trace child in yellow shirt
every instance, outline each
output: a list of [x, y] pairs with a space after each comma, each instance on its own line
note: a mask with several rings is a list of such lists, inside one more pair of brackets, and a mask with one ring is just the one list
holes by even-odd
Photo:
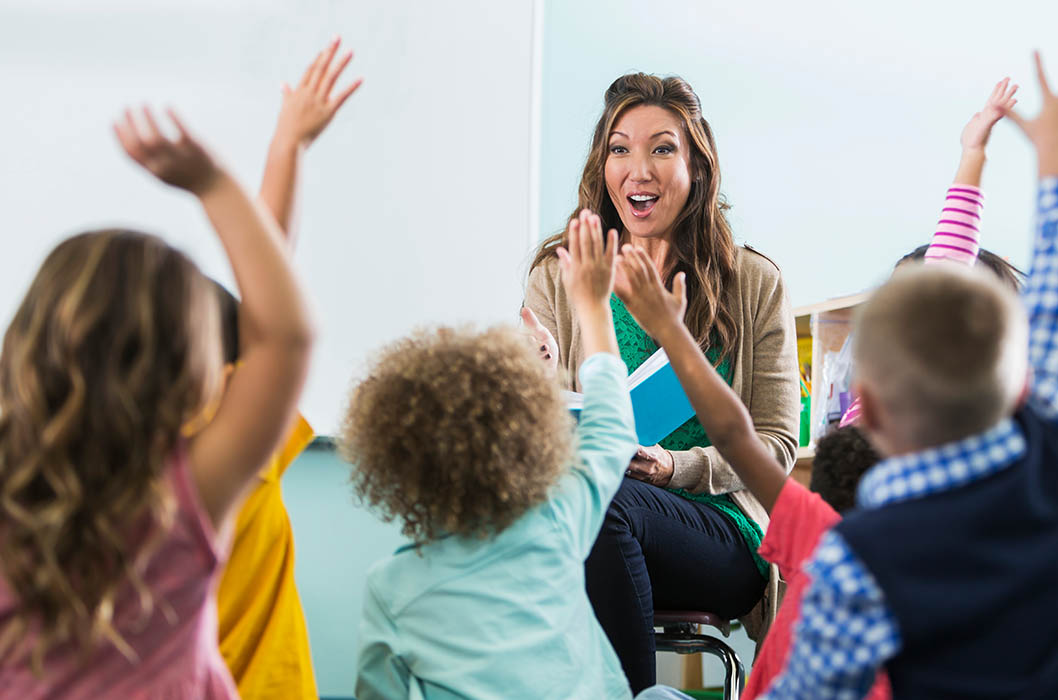
[[[283, 445], [260, 472], [258, 481], [242, 506], [235, 527], [230, 555], [218, 591], [220, 649], [243, 698], [318, 699], [304, 615], [294, 580], [294, 542], [290, 521], [281, 495], [280, 480], [284, 472], [315, 436], [311, 427], [299, 414]], [[335, 62], [340, 40], [334, 39], [313, 61], [296, 87], [283, 86], [283, 101], [276, 130], [269, 151], [259, 199], [275, 217], [293, 249], [292, 223], [301, 155], [329, 123], [339, 108], [361, 83], [359, 79], [332, 96], [334, 85], [353, 55], [347, 51]], [[236, 299], [218, 284], [227, 372], [236, 371], [239, 331]]]

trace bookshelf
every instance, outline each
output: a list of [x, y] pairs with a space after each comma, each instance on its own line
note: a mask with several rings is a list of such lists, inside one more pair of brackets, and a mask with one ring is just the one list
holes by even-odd
[[[826, 389], [823, 379], [823, 360], [826, 353], [838, 351], [850, 334], [856, 310], [868, 297], [868, 291], [794, 308], [794, 313], [798, 345], [799, 365], [809, 361], [811, 365], [811, 425], [816, 425], [821, 417], [819, 413], [824, 407]], [[811, 473], [814, 448], [811, 442], [808, 446], [799, 446], [792, 475], [801, 483], [807, 486]]]

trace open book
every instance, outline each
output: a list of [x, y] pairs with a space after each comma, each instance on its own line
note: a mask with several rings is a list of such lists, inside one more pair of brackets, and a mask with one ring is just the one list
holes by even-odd
[[[630, 374], [627, 381], [632, 403], [638, 439], [641, 445], [650, 446], [655, 445], [696, 414], [683, 390], [664, 350], [660, 349]], [[569, 409], [578, 418], [584, 404], [584, 394], [566, 391], [564, 395]]]

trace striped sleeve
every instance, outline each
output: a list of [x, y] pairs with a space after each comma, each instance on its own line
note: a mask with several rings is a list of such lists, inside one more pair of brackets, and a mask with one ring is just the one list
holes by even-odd
[[974, 186], [955, 184], [949, 188], [937, 227], [925, 256], [926, 263], [944, 260], [972, 266], [978, 257], [981, 214], [983, 207], [983, 196], [980, 189]]

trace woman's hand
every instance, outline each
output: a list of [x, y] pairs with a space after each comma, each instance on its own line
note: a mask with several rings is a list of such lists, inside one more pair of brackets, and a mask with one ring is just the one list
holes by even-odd
[[1043, 70], [1042, 61], [1038, 51], [1034, 55], [1042, 97], [1042, 105], [1039, 115], [1033, 119], [1028, 119], [1009, 109], [1005, 113], [1017, 124], [1036, 148], [1039, 162], [1039, 173], [1041, 177], [1058, 174], [1058, 98], [1049, 87]]
[[521, 318], [525, 329], [540, 358], [546, 365], [552, 373], [557, 373], [558, 361], [558, 347], [553, 335], [537, 318], [534, 312], [529, 307], [523, 307], [521, 311]]
[[960, 140], [962, 147], [964, 151], [983, 151], [988, 141], [993, 127], [1017, 102], [1014, 96], [1018, 89], [1019, 85], [1010, 85], [1010, 78], [1005, 78], [996, 84], [981, 111], [975, 114], [963, 129]]
[[348, 51], [332, 66], [335, 56], [340, 44], [340, 38], [335, 38], [317, 56], [313, 62], [306, 70], [296, 88], [283, 84], [283, 100], [275, 135], [276, 140], [303, 147], [309, 146], [327, 126], [344, 103], [362, 85], [363, 79], [359, 77], [333, 97], [331, 94], [336, 82], [351, 60], [354, 52]]
[[626, 472], [626, 476], [660, 487], [664, 487], [671, 481], [674, 471], [674, 460], [671, 453], [658, 445], [648, 447], [640, 446], [635, 456], [632, 460]]
[[673, 292], [666, 290], [654, 265], [647, 253], [639, 248], [625, 244], [618, 262], [621, 273], [621, 285], [616, 288], [616, 293], [640, 326], [653, 338], [661, 338], [667, 330], [682, 325], [687, 303], [685, 273], [679, 272], [673, 280]]
[[135, 161], [161, 181], [199, 196], [208, 190], [219, 178], [222, 171], [207, 150], [191, 136], [172, 109], [165, 110], [180, 136], [175, 140], [169, 139], [161, 131], [150, 109], [145, 106], [142, 111], [143, 128], [137, 127], [131, 110], [126, 110], [123, 119], [113, 125], [116, 136], [126, 153]]

